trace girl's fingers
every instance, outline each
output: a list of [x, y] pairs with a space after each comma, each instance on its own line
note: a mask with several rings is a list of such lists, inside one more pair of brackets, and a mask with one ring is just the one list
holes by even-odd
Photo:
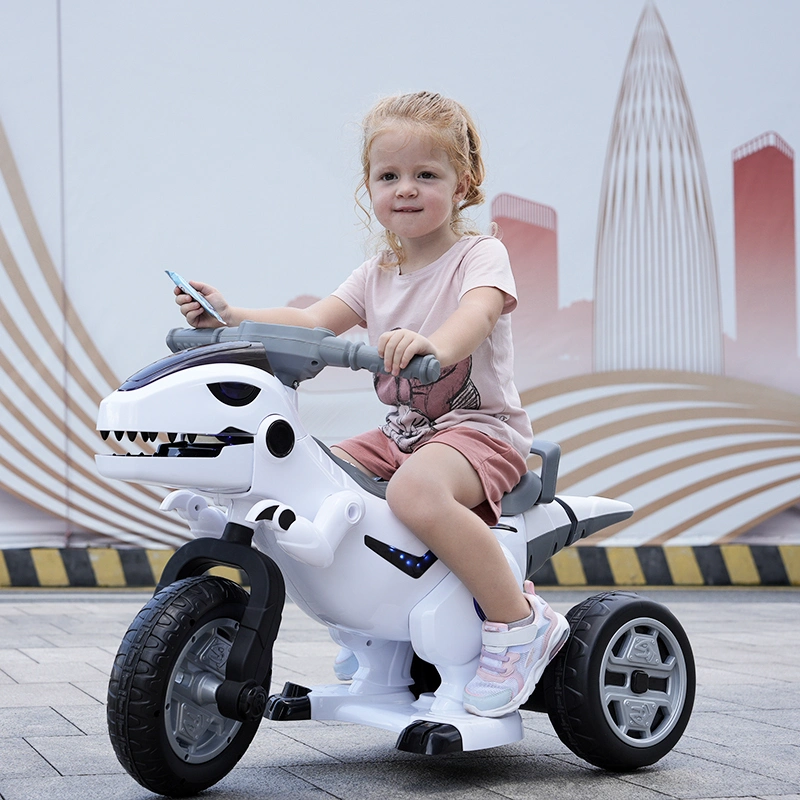
[[386, 372], [396, 376], [403, 369], [407, 366], [415, 355], [432, 352], [430, 343], [427, 339], [412, 331], [401, 329], [383, 333], [378, 342], [378, 351], [384, 361], [384, 368]]

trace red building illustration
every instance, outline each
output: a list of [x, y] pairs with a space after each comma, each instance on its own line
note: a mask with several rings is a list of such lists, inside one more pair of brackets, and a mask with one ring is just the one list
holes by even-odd
[[733, 153], [736, 296], [736, 341], [728, 343], [726, 365], [727, 374], [791, 391], [800, 391], [800, 369], [797, 342], [795, 210], [794, 203], [794, 151], [777, 133], [768, 132], [738, 147]]
[[492, 218], [499, 228], [499, 233], [510, 254], [515, 276], [520, 308], [525, 311], [515, 319], [515, 335], [525, 336], [535, 317], [539, 320], [555, 315], [558, 309], [558, 281], [557, 218], [555, 209], [511, 194], [500, 194], [492, 202]]
[[587, 301], [578, 302], [565, 309], [559, 309], [557, 219], [555, 210], [539, 203], [509, 194], [501, 194], [494, 199], [491, 207], [493, 221], [499, 226], [499, 234], [509, 252], [519, 299], [518, 307], [512, 316], [515, 351], [515, 375], [518, 388], [523, 390], [564, 377], [591, 371], [592, 303]]

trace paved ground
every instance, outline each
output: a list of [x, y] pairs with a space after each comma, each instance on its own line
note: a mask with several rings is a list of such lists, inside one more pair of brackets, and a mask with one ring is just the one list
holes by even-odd
[[[698, 695], [690, 727], [674, 751], [654, 767], [627, 775], [604, 774], [579, 760], [559, 742], [546, 716], [525, 712], [526, 737], [521, 743], [488, 751], [441, 757], [419, 757], [395, 751], [393, 734], [353, 725], [312, 722], [263, 723], [250, 750], [230, 776], [202, 795], [209, 800], [259, 798], [394, 798], [432, 796], [444, 798], [514, 798], [646, 800], [661, 798], [800, 798], [800, 590], [642, 591], [669, 606], [685, 626], [693, 645], [698, 669]], [[105, 731], [104, 708], [107, 676], [121, 636], [148, 595], [140, 593], [15, 590], [0, 593], [0, 796], [5, 800], [143, 800], [154, 796], [134, 782], [117, 763]], [[331, 663], [336, 650], [325, 631], [289, 605], [275, 652], [275, 684], [288, 680], [308, 684], [333, 681]], [[562, 612], [590, 593], [548, 589], [547, 597]]]

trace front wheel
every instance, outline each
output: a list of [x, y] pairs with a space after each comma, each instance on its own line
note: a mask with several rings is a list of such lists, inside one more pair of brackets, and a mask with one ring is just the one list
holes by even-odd
[[150, 791], [174, 797], [190, 796], [218, 782], [235, 766], [253, 739], [261, 719], [245, 723], [220, 715], [215, 699], [216, 688], [224, 681], [226, 663], [248, 600], [248, 594], [238, 585], [221, 577], [201, 576], [180, 580], [162, 589], [143, 607], [125, 635], [114, 664], [109, 685], [107, 711], [110, 738], [118, 759], [133, 778]]
[[596, 766], [615, 771], [627, 771], [653, 764], [665, 756], [682, 736], [691, 714], [695, 692], [695, 670], [692, 650], [682, 626], [670, 611], [658, 603], [629, 592], [609, 592], [594, 596], [570, 610], [567, 616], [571, 629], [570, 639], [544, 674], [544, 698], [549, 717], [560, 739], [577, 755]]

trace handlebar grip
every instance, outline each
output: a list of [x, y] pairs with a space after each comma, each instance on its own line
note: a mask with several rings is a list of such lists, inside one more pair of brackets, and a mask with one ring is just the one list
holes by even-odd
[[[433, 383], [440, 378], [441, 370], [441, 366], [439, 361], [431, 354], [420, 356], [415, 356], [406, 369], [401, 371], [402, 377], [415, 377], [424, 385]], [[405, 375], [408, 370], [412, 370], [412, 375]]]
[[[400, 371], [400, 376], [407, 379], [415, 378], [425, 385], [435, 382], [440, 377], [441, 367], [435, 356], [429, 354], [414, 356], [406, 367]], [[383, 358], [379, 356], [376, 347], [364, 346], [358, 349], [356, 356], [356, 368], [367, 369], [376, 374], [385, 374]]]
[[229, 329], [222, 327], [216, 328], [174, 328], [169, 331], [166, 338], [167, 345], [173, 353], [201, 345], [205, 345], [236, 338], [236, 336], [224, 335], [229, 333]]
[[[320, 353], [328, 365], [347, 366], [354, 370], [365, 369], [375, 374], [385, 374], [383, 358], [378, 354], [377, 348], [357, 342], [351, 342], [335, 336], [320, 342]], [[415, 378], [425, 385], [435, 382], [440, 376], [441, 368], [437, 359], [432, 354], [421, 356], [414, 356], [408, 366], [400, 371], [400, 376], [406, 378]]]

